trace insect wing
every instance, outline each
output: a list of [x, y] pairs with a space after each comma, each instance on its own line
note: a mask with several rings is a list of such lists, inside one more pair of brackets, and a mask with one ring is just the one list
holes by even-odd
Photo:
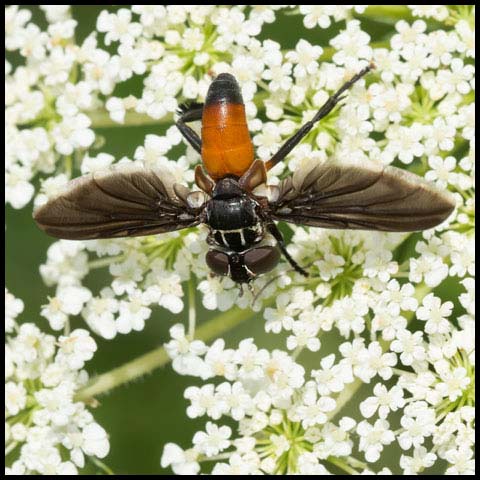
[[305, 167], [295, 172], [293, 176], [282, 181], [279, 186], [278, 199], [270, 205], [272, 218], [292, 223], [318, 227], [345, 229], [358, 229], [388, 231], [417, 231], [434, 227], [446, 219], [454, 209], [455, 203], [452, 196], [447, 192], [442, 192], [416, 175], [394, 167], [380, 167], [374, 164], [350, 165], [340, 165], [328, 162], [313, 168]]
[[148, 235], [173, 231], [195, 225], [200, 222], [199, 216], [203, 208], [191, 208], [186, 201], [185, 196], [180, 197], [177, 193], [179, 189], [171, 175], [167, 171], [155, 170], [127, 164], [116, 166], [106, 170], [93, 173], [70, 181], [63, 192], [35, 210], [33, 216], [40, 228], [50, 235], [59, 238], [78, 240]]

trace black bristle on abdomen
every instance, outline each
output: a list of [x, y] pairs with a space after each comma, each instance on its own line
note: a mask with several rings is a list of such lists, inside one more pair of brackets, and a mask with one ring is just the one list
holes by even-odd
[[177, 109], [177, 114], [182, 115], [192, 110], [195, 110], [203, 107], [203, 104], [198, 102], [192, 101], [188, 101], [179, 105]]

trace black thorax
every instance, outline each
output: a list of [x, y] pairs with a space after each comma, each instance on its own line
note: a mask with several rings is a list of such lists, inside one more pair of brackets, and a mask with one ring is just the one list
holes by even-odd
[[233, 178], [224, 178], [217, 183], [213, 192], [212, 198], [208, 203], [206, 207], [206, 222], [211, 230], [211, 241], [223, 248], [239, 252], [245, 251], [260, 240], [262, 231], [261, 221], [257, 213], [258, 203], [246, 194], [238, 184], [237, 180]]

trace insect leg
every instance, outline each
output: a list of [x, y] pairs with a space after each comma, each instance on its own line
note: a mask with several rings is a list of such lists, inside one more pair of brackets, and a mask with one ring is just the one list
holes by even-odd
[[310, 275], [301, 267], [300, 267], [290, 255], [287, 250], [282, 234], [275, 224], [273, 222], [267, 224], [266, 227], [269, 232], [276, 240], [281, 251], [295, 271], [296, 271], [306, 277]]
[[184, 137], [197, 152], [201, 153], [201, 140], [197, 133], [192, 129], [185, 124], [188, 122], [197, 121], [202, 119], [203, 104], [194, 103], [186, 106], [186, 104], [180, 106], [179, 111], [181, 115], [179, 119], [177, 120], [176, 125]]
[[266, 162], [266, 169], [269, 170], [286, 157], [290, 152], [307, 134], [313, 128], [314, 124], [330, 113], [333, 109], [344, 97], [342, 94], [347, 90], [361, 78], [375, 67], [373, 63], [363, 69], [343, 85], [336, 93], [329, 97], [325, 103], [311, 120], [306, 123], [291, 137], [284, 144], [270, 160]]

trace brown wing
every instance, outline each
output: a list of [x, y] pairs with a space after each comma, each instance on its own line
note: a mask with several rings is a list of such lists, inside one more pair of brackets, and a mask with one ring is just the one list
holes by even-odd
[[280, 183], [278, 199], [270, 204], [272, 218], [292, 223], [327, 228], [376, 230], [387, 231], [414, 231], [427, 229], [435, 226], [445, 220], [454, 209], [455, 203], [452, 196], [447, 192], [442, 192], [416, 175], [406, 171], [392, 167], [383, 168], [371, 163], [359, 165], [341, 165], [328, 162], [311, 168], [302, 168], [291, 177]]
[[63, 192], [34, 211], [33, 216], [39, 227], [48, 234], [58, 238], [78, 240], [148, 235], [172, 231], [195, 225], [200, 222], [199, 215], [204, 208], [190, 208], [183, 195], [179, 196], [176, 192], [182, 192], [181, 187], [174, 185], [173, 177], [166, 171], [153, 170], [128, 164], [121, 164], [110, 169], [77, 178], [69, 182]]

